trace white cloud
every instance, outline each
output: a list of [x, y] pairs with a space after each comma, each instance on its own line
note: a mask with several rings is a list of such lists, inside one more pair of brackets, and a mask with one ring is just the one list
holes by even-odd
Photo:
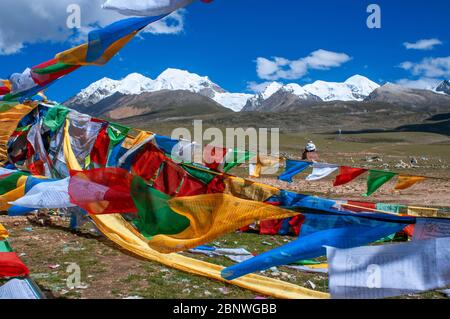
[[430, 78], [440, 78], [444, 77], [446, 78], [450, 77], [450, 56], [446, 57], [441, 57], [435, 58], [429, 57], [424, 59], [418, 63], [407, 61], [400, 64], [399, 67], [410, 72], [415, 76], [425, 77]]
[[438, 39], [434, 38], [432, 39], [423, 39], [413, 43], [407, 42], [403, 44], [408, 50], [412, 49], [417, 50], [430, 50], [434, 49], [435, 46], [443, 44], [441, 43], [443, 42]]
[[184, 31], [184, 17], [187, 11], [184, 9], [180, 9], [158, 22], [150, 25], [144, 30], [145, 33], [162, 34], [178, 34]]
[[435, 89], [441, 82], [442, 81], [438, 79], [426, 78], [420, 78], [416, 80], [406, 79], [401, 79], [395, 82], [398, 84], [405, 87], [416, 89], [426, 89], [430, 90], [431, 89]]
[[[104, 26], [125, 17], [113, 11], [101, 9], [104, 0], [38, 0], [34, 1], [26, 0], [2, 0], [0, 15], [0, 55], [8, 55], [18, 53], [28, 44], [47, 42], [64, 42], [68, 41], [71, 43], [85, 41], [87, 33], [98, 26]], [[172, 15], [154, 24], [144, 31], [156, 34], [174, 34], [182, 32], [184, 25], [184, 11], [180, 12], [176, 12]], [[69, 4], [78, 4], [81, 9], [81, 17], [82, 29], [75, 31], [68, 28], [66, 22], [69, 15], [66, 11]]]
[[272, 60], [266, 58], [260, 57], [256, 59], [257, 67], [257, 73], [260, 78], [266, 80], [271, 80], [286, 79], [290, 80], [302, 78], [303, 76], [307, 74], [310, 69], [323, 70], [327, 70], [334, 67], [338, 67], [352, 59], [351, 57], [344, 53], [337, 53], [321, 49], [311, 53], [311, 54], [306, 57], [295, 60], [290, 60], [280, 57], [273, 57]]

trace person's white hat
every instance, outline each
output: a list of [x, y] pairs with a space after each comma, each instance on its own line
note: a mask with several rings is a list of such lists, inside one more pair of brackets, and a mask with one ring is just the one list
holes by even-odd
[[316, 149], [315, 143], [314, 145], [311, 140], [310, 142], [308, 142], [306, 146], [306, 150], [309, 152], [315, 151]]

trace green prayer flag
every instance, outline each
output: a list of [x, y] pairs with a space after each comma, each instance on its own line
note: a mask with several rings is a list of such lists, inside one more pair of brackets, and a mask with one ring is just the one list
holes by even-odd
[[393, 178], [396, 174], [396, 173], [384, 171], [374, 170], [370, 170], [367, 182], [367, 193], [362, 196], [369, 196], [372, 194], [379, 188]]
[[322, 262], [314, 260], [302, 260], [292, 263], [294, 265], [309, 266], [307, 265], [317, 265], [322, 263]]
[[42, 75], [50, 74], [62, 71], [67, 69], [73, 67], [73, 65], [69, 65], [64, 63], [55, 63], [57, 64], [53, 64], [44, 68], [37, 68], [32, 71], [37, 74]]
[[6, 102], [0, 101], [0, 113], [5, 112], [6, 112], [18, 104], [18, 102]]
[[131, 189], [131, 195], [138, 210], [138, 218], [133, 221], [133, 225], [140, 231], [142, 235], [148, 239], [158, 234], [173, 235], [180, 233], [190, 225], [189, 219], [184, 216], [178, 214], [171, 209], [168, 203], [168, 201], [171, 197], [149, 186], [144, 179], [137, 176], [133, 178]]
[[236, 149], [233, 150], [233, 151], [226, 154], [225, 161], [223, 169], [224, 172], [228, 172], [230, 170], [234, 167], [240, 164], [245, 162], [256, 155], [257, 154], [247, 151], [243, 151]]
[[49, 109], [43, 120], [44, 125], [49, 128], [52, 132], [54, 132], [60, 128], [64, 123], [68, 114], [71, 110], [61, 105], [57, 105]]
[[23, 176], [27, 176], [30, 174], [21, 172], [17, 172], [10, 175], [0, 180], [0, 195], [3, 195], [17, 188], [17, 183], [20, 177]]
[[110, 146], [111, 148], [122, 142], [126, 137], [131, 128], [127, 127], [114, 123], [109, 123], [107, 131], [110, 139]]
[[3, 240], [5, 241], [0, 241], [0, 253], [5, 252], [11, 252], [13, 251], [11, 247], [8, 242], [9, 241]]
[[208, 184], [218, 175], [216, 174], [207, 172], [208, 168], [201, 167], [200, 169], [195, 168], [196, 164], [190, 164], [188, 165], [182, 164], [182, 167], [193, 177], [201, 181], [206, 184]]

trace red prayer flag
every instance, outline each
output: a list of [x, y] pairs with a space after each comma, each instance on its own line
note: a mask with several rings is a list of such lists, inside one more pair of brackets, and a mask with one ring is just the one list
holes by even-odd
[[72, 203], [82, 208], [91, 214], [137, 213], [137, 209], [131, 196], [130, 192], [133, 176], [126, 170], [118, 168], [100, 168], [81, 172], [75, 171], [71, 171], [71, 176], [69, 184], [69, 195]]
[[101, 166], [106, 166], [107, 162], [108, 154], [110, 139], [107, 132], [107, 125], [104, 125], [100, 131], [93, 147], [90, 154], [91, 161]]
[[29, 270], [26, 266], [20, 259], [15, 252], [0, 252], [0, 278], [9, 277], [16, 277], [25, 276], [29, 275]]
[[220, 193], [224, 193], [225, 191], [225, 186], [224, 177], [220, 175], [217, 175], [207, 186], [207, 193], [209, 194]]
[[277, 235], [283, 225], [284, 219], [274, 219], [270, 220], [261, 220], [260, 223], [260, 234], [263, 235]]
[[373, 212], [373, 210], [376, 210], [376, 204], [374, 203], [368, 202], [348, 201], [347, 200], [347, 204], [342, 204], [342, 207], [353, 212], [365, 212], [370, 211], [368, 212]]
[[348, 183], [367, 171], [367, 169], [355, 168], [345, 166], [341, 166], [339, 174], [336, 178], [334, 182], [334, 186], [339, 186]]
[[155, 175], [161, 166], [161, 164], [165, 162], [167, 158], [156, 146], [151, 143], [145, 145], [143, 150], [138, 153], [134, 159], [132, 166], [132, 171], [135, 175], [139, 176], [145, 180], [150, 181]]
[[186, 174], [183, 181], [181, 186], [177, 194], [178, 197], [189, 196], [194, 196], [199, 195], [206, 194], [208, 190], [208, 186], [202, 182]]
[[303, 224], [305, 220], [305, 216], [300, 214], [295, 216], [289, 221], [289, 224], [293, 230], [296, 236], [299, 236], [302, 224]]
[[153, 185], [154, 188], [170, 196], [175, 196], [180, 185], [186, 173], [181, 167], [169, 161], [165, 161], [163, 166], [158, 175]]
[[225, 156], [227, 152], [226, 148], [215, 147], [210, 145], [206, 145], [204, 150], [203, 157], [204, 162], [205, 166], [211, 169], [218, 171], [220, 166], [224, 161]]
[[[45, 86], [65, 75], [66, 75], [72, 72], [81, 67], [80, 65], [74, 65], [72, 66], [68, 66], [60, 71], [56, 71], [52, 73], [44, 74], [38, 74], [34, 72], [32, 72], [32, 78], [36, 84], [37, 83], [40, 86]], [[58, 63], [58, 59], [53, 59], [38, 65], [32, 68], [32, 70], [39, 69], [43, 69], [49, 67]]]

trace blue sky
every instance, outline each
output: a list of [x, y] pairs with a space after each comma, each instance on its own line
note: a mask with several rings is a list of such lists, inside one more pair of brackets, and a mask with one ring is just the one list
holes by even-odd
[[[228, 91], [237, 92], [247, 91], [250, 83], [262, 83], [269, 80], [276, 80], [287, 83], [293, 82], [304, 84], [317, 80], [342, 81], [354, 74], [362, 74], [379, 83], [388, 81], [416, 86], [450, 77], [449, 18], [450, 2], [446, 0], [409, 1], [397, 0], [326, 0], [322, 1], [298, 0], [216, 0], [211, 4], [196, 3], [190, 6], [183, 15], [184, 23], [182, 32], [175, 34], [155, 34], [147, 33], [136, 39], [104, 67], [85, 67], [62, 79], [46, 92], [49, 97], [56, 100], [63, 101], [94, 81], [104, 77], [119, 79], [132, 72], [138, 72], [153, 78], [170, 66], [207, 76]], [[6, 78], [11, 74], [52, 58], [54, 54], [70, 47], [72, 43], [64, 40], [61, 33], [54, 40], [51, 35], [59, 30], [58, 20], [50, 18], [45, 26], [48, 31], [47, 39], [40, 33], [33, 32], [32, 14], [25, 19], [17, 20], [8, 26], [14, 28], [22, 48], [16, 52], [0, 55], [0, 78]], [[366, 25], [367, 14], [366, 9], [371, 2], [381, 6], [381, 29], [369, 29]], [[277, 73], [257, 72], [257, 59], [261, 58], [274, 63], [274, 57], [284, 58], [277, 67], [286, 72]], [[320, 63], [310, 63], [319, 49], [342, 55], [329, 65]], [[10, 2], [9, 17], [14, 13], [14, 6], [18, 6], [16, 15], [24, 15], [23, 7], [29, 0], [4, 0]], [[9, 32], [0, 21], [0, 51], [9, 45], [2, 38], [2, 33]], [[290, 72], [289, 67], [300, 61], [302, 72]], [[441, 44], [420, 46], [419, 40], [431, 40]], [[64, 10], [53, 11], [52, 16], [60, 14], [63, 21], [68, 16]], [[405, 42], [422, 49], [406, 49]], [[44, 6], [48, 0], [34, 0]], [[18, 44], [10, 41], [11, 47]], [[93, 20], [91, 9], [89, 19]]]

